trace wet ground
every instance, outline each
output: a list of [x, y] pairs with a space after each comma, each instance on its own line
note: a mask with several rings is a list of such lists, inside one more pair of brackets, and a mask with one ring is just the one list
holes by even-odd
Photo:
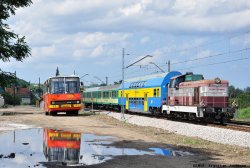
[[[49, 168], [71, 166], [75, 167], [102, 168], [123, 168], [134, 167], [139, 168], [166, 167], [170, 168], [219, 167], [231, 167], [236, 164], [234, 167], [245, 167], [250, 164], [250, 154], [249, 149], [223, 145], [202, 140], [198, 138], [193, 138], [182, 136], [152, 127], [142, 127], [133, 125], [118, 121], [108, 116], [90, 113], [82, 113], [78, 116], [68, 116], [64, 115], [54, 116], [46, 116], [42, 110], [38, 108], [29, 106], [19, 106], [14, 108], [0, 109], [0, 125], [0, 167], [16, 168], [23, 167], [47, 167]], [[45, 128], [52, 128], [66, 131], [58, 131]]]
[[[195, 155], [187, 151], [181, 151], [165, 148], [158, 148], [153, 146], [150, 148], [140, 149], [120, 147], [119, 143], [115, 145], [117, 138], [110, 136], [100, 136], [92, 134], [83, 134], [75, 132], [42, 128], [32, 128], [34, 129], [13, 130], [0, 134], [0, 144], [2, 144], [0, 150], [0, 167], [39, 167], [70, 166], [85, 167], [90, 165], [94, 165], [102, 163], [120, 156], [131, 156], [135, 157], [143, 155], [153, 156], [174, 157], [181, 157], [191, 155]], [[126, 142], [122, 142], [125, 143], [130, 143]]]

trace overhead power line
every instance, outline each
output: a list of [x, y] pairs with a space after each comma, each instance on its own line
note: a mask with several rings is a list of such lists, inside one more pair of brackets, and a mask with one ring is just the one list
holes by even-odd
[[207, 57], [196, 58], [188, 60], [177, 62], [172, 63], [172, 65], [174, 65], [184, 63], [195, 61], [204, 59], [214, 57], [221, 56], [227, 54], [235, 53], [249, 50], [250, 48], [245, 48], [243, 49], [237, 50], [225, 52], [212, 55], [206, 56]]
[[230, 60], [218, 62], [208, 64], [204, 64], [202, 65], [189, 67], [181, 69], [178, 69], [179, 71], [182, 70], [194, 68], [200, 67], [203, 66], [201, 67], [205, 66], [209, 66], [221, 64], [233, 62], [237, 62], [238, 61], [250, 59], [250, 55], [249, 57], [242, 58]]
[[225, 41], [226, 39], [230, 40], [236, 37], [248, 34], [250, 33], [250, 30], [248, 30], [248, 31], [236, 34], [230, 35], [227, 36], [222, 38], [222, 39], [211, 41], [203, 44], [199, 44], [195, 46], [189, 48], [176, 50], [172, 51], [175, 53], [183, 52], [184, 51], [188, 51], [193, 49], [197, 49], [197, 48], [206, 46], [218, 43], [222, 41]]

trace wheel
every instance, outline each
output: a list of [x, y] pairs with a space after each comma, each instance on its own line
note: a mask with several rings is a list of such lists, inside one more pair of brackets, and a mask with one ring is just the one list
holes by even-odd
[[49, 113], [53, 116], [56, 116], [57, 114], [57, 112], [51, 112]]
[[73, 111], [73, 114], [76, 116], [78, 116], [78, 111], [76, 110], [77, 111]]
[[225, 116], [221, 116], [220, 121], [221, 126], [222, 125], [226, 125], [227, 123], [227, 118]]
[[45, 112], [46, 117], [48, 114], [49, 116], [49, 112]]

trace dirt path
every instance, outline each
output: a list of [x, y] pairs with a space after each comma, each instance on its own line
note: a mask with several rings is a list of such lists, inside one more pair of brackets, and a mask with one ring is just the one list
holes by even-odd
[[[118, 137], [118, 141], [112, 145], [119, 147], [124, 147], [140, 149], [144, 149], [152, 147], [170, 148], [189, 151], [195, 154], [194, 156], [176, 157], [150, 156], [120, 156], [101, 164], [102, 167], [177, 167], [198, 167], [200, 165], [204, 167], [208, 167], [212, 165], [227, 165], [227, 166], [235, 164], [246, 165], [250, 165], [250, 150], [234, 146], [229, 146], [213, 143], [196, 138], [191, 138], [170, 133], [159, 129], [148, 127], [141, 127], [121, 122], [104, 115], [92, 115], [89, 113], [82, 113], [78, 116], [67, 116], [63, 115], [55, 116], [45, 116], [41, 109], [29, 106], [19, 106], [19, 107], [4, 109], [0, 109], [0, 113], [6, 112], [4, 116], [0, 116], [0, 123], [5, 123], [9, 122], [23, 124], [32, 125], [36, 127], [50, 128], [77, 131], [83, 133], [91, 133], [99, 135], [109, 135]], [[99, 165], [92, 165], [91, 167], [98, 167]]]

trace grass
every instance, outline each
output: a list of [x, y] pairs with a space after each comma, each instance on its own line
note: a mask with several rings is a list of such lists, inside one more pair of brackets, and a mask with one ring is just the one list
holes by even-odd
[[248, 108], [239, 109], [238, 111], [237, 118], [242, 119], [250, 119], [250, 107], [246, 107]]

